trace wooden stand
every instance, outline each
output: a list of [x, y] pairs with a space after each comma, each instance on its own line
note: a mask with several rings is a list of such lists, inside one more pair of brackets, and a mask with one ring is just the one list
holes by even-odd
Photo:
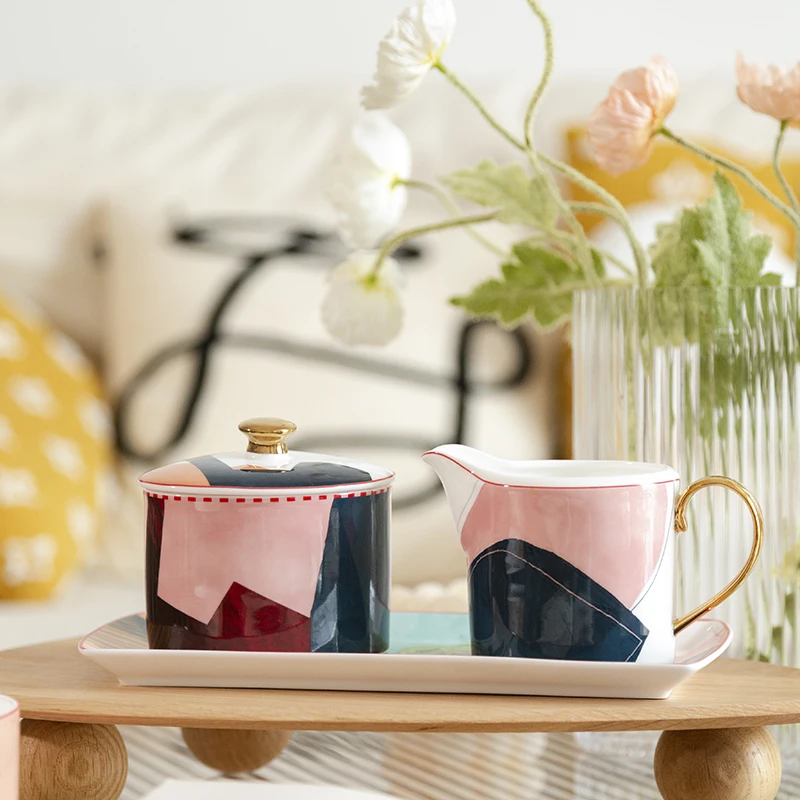
[[773, 800], [782, 777], [778, 746], [763, 726], [800, 722], [800, 671], [768, 664], [721, 659], [679, 687], [668, 700], [618, 700], [493, 696], [127, 687], [78, 653], [76, 640], [0, 652], [0, 691], [18, 699], [24, 720], [22, 750], [22, 800], [115, 800], [122, 791], [127, 767], [126, 751], [114, 724], [180, 726], [189, 749], [205, 764], [226, 772], [254, 770], [281, 754], [293, 730], [466, 732], [538, 732], [664, 730], [654, 758], [657, 785], [665, 800]]
[[695, 731], [666, 731], [660, 737], [655, 756], [655, 775], [658, 788], [665, 800], [774, 800], [779, 788], [781, 779], [781, 756], [775, 740], [764, 727]]
[[287, 746], [291, 738], [291, 732], [281, 731], [199, 729], [183, 728], [182, 734], [187, 747], [198, 760], [210, 767], [224, 773], [235, 773], [252, 772], [274, 760]]
[[102, 724], [83, 724], [24, 719], [21, 728], [20, 800], [117, 800], [125, 785], [128, 763], [125, 745], [115, 726]]

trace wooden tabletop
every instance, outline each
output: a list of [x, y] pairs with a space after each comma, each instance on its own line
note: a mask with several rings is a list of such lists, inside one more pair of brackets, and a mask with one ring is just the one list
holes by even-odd
[[76, 722], [233, 729], [477, 732], [656, 730], [746, 727], [800, 722], [800, 669], [722, 658], [684, 683], [667, 700], [624, 700], [468, 695], [403, 694], [239, 689], [160, 688], [119, 686], [117, 679], [78, 653], [77, 639], [0, 652], [0, 693], [17, 698], [24, 718]]

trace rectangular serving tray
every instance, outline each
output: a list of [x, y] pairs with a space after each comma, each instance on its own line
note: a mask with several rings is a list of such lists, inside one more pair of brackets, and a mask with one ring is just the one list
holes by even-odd
[[591, 662], [471, 656], [467, 614], [397, 613], [391, 614], [391, 651], [381, 654], [234, 652], [148, 649], [144, 615], [132, 615], [110, 623], [87, 635], [79, 644], [79, 652], [117, 677], [122, 685], [157, 686], [485, 694], [657, 699], [668, 697], [675, 687], [720, 656], [731, 643], [731, 629], [722, 621], [703, 619], [685, 629], [676, 639], [676, 658], [673, 664]]

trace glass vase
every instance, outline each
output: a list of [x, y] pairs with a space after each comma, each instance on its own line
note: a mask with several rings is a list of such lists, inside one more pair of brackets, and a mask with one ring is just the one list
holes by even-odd
[[[728, 622], [735, 633], [730, 655], [800, 667], [800, 637], [796, 628], [800, 603], [800, 535], [800, 439], [797, 420], [800, 395], [800, 295], [795, 288], [771, 287], [746, 289], [607, 289], [582, 292], [575, 295], [572, 331], [573, 389], [573, 457], [637, 460], [669, 464], [678, 470], [685, 484], [704, 475], [722, 474], [742, 482], [763, 505], [766, 541], [756, 570], [737, 593], [711, 614]], [[683, 614], [711, 597], [737, 573], [750, 550], [751, 526], [746, 508], [728, 492], [714, 489], [693, 499], [688, 530], [677, 537], [676, 615]], [[800, 740], [796, 725], [780, 733], [783, 751], [797, 751]]]

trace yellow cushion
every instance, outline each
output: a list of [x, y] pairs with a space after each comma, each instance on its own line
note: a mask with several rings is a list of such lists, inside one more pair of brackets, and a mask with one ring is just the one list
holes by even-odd
[[[703, 159], [666, 140], [657, 140], [650, 160], [640, 168], [618, 176], [610, 176], [594, 163], [587, 141], [584, 127], [572, 127], [566, 133], [568, 162], [612, 193], [626, 207], [660, 200], [690, 205], [706, 197], [711, 189], [711, 176], [715, 168]], [[733, 177], [734, 181], [746, 207], [753, 211], [755, 226], [771, 235], [776, 246], [788, 254], [793, 254], [795, 231], [790, 222], [766, 200], [740, 179]], [[769, 161], [749, 161], [725, 150], [713, 142], [697, 141], [704, 147], [745, 167], [775, 194], [783, 199], [783, 195]], [[800, 161], [784, 159], [783, 171], [791, 186], [800, 186]], [[578, 187], [571, 188], [572, 199], [584, 201], [597, 199]], [[580, 220], [588, 230], [601, 222], [603, 218], [587, 215]]]
[[98, 529], [98, 494], [110, 460], [110, 434], [109, 417], [97, 377], [88, 361], [71, 341], [46, 324], [33, 310], [20, 306], [0, 294], [0, 506], [0, 599], [47, 597], [78, 560], [81, 553], [93, 543]]

